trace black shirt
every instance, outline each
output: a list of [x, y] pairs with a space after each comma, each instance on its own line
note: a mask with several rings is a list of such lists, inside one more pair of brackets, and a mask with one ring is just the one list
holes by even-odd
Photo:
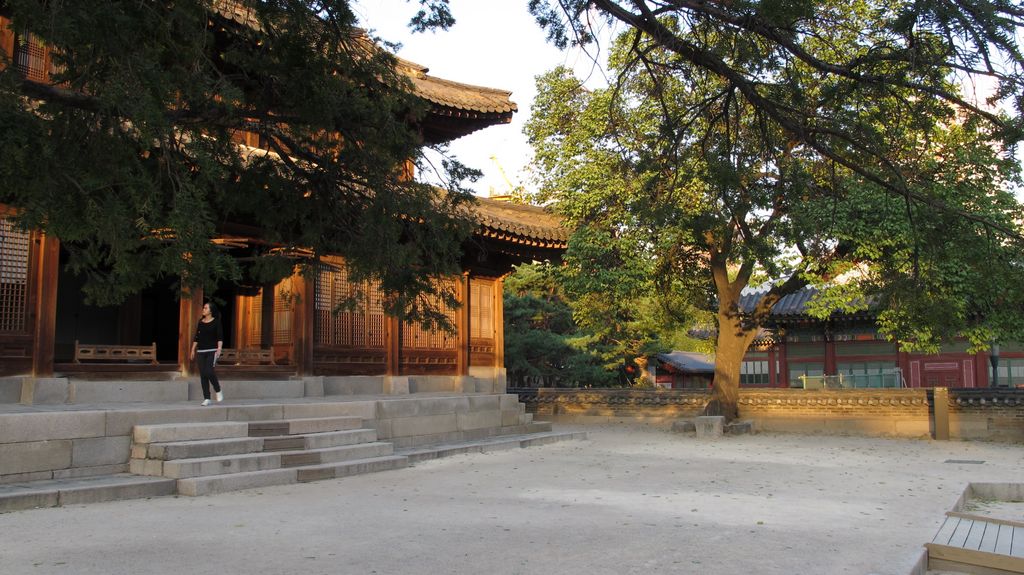
[[194, 340], [197, 344], [197, 351], [210, 351], [218, 349], [218, 342], [223, 342], [223, 335], [221, 323], [219, 318], [215, 318], [209, 323], [199, 320]]

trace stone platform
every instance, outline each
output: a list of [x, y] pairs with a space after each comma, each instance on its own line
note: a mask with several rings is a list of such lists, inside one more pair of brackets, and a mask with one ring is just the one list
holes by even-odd
[[[16, 404], [0, 402], [0, 511], [83, 502], [173, 494], [198, 495], [277, 484], [316, 480], [403, 467], [418, 461], [460, 453], [524, 447], [540, 443], [586, 437], [581, 433], [553, 433], [549, 423], [534, 422], [516, 395], [484, 392], [462, 393], [447, 391], [392, 394], [324, 394], [314, 381], [315, 396], [238, 399], [231, 394], [242, 387], [237, 381], [235, 387], [224, 385], [226, 401], [205, 408], [192, 401]], [[132, 382], [103, 382], [96, 388], [131, 389]], [[296, 389], [296, 381], [280, 382], [280, 389]], [[300, 389], [308, 389], [311, 383], [299, 381]], [[155, 382], [143, 382], [140, 387], [149, 388]], [[272, 382], [260, 382], [261, 389]]]

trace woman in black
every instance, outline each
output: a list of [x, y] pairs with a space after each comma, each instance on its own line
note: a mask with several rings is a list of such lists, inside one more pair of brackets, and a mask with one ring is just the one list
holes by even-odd
[[220, 356], [223, 345], [223, 333], [220, 318], [215, 315], [215, 307], [210, 303], [206, 303], [203, 308], [203, 315], [197, 326], [196, 334], [191, 348], [190, 359], [195, 359], [197, 352], [199, 357], [198, 366], [204, 400], [201, 405], [208, 406], [211, 402], [210, 388], [211, 382], [215, 393], [215, 398], [218, 403], [223, 400], [220, 384], [215, 372], [216, 359]]

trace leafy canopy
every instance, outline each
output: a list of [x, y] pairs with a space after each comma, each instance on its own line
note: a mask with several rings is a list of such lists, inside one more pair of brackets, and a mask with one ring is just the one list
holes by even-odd
[[[57, 236], [70, 253], [70, 268], [86, 275], [86, 296], [96, 304], [114, 303], [163, 276], [180, 278], [185, 287], [212, 287], [221, 281], [273, 281], [299, 268], [312, 269], [321, 253], [344, 255], [353, 278], [379, 280], [391, 312], [405, 310], [415, 317], [432, 317], [429, 294], [439, 288], [434, 279], [457, 272], [461, 242], [472, 230], [463, 208], [470, 197], [459, 181], [472, 173], [451, 162], [450, 185], [443, 195], [406, 177], [410, 165], [425, 169], [419, 127], [427, 110], [391, 58], [354, 29], [356, 22], [347, 0], [264, 0], [245, 3], [252, 11], [232, 11], [243, 3], [216, 0], [39, 2], [30, 0], [2, 0], [0, 8], [20, 37], [37, 36], [53, 51], [52, 84], [26, 79], [6, 60], [0, 78], [0, 178], [9, 184], [0, 189], [0, 201], [20, 209], [20, 222]], [[412, 23], [419, 28], [450, 25], [446, 0], [420, 1], [423, 10]], [[259, 147], [241, 147], [233, 140], [243, 130], [253, 135]], [[217, 236], [259, 238], [253, 242], [212, 244]]]

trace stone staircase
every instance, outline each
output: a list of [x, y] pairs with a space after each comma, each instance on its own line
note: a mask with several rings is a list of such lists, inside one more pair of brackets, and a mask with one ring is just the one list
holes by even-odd
[[175, 479], [178, 494], [194, 496], [258, 487], [320, 480], [405, 467], [408, 463], [408, 457], [395, 455], [392, 443], [378, 441], [376, 430], [364, 427], [362, 419], [357, 417], [327, 417], [265, 421], [167, 424], [136, 426], [133, 431], [132, 457], [128, 467], [133, 474]]

